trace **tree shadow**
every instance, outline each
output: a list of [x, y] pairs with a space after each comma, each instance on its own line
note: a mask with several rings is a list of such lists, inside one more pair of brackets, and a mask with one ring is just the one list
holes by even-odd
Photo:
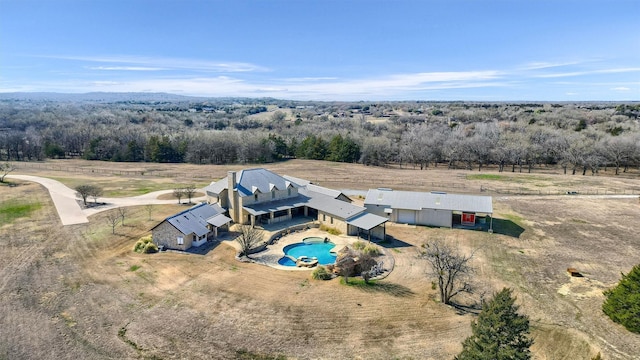
[[517, 238], [519, 238], [521, 234], [526, 230], [516, 223], [510, 220], [494, 218], [493, 221], [493, 232], [499, 234], [505, 235]]
[[364, 282], [364, 280], [357, 278], [350, 278], [346, 285], [352, 287], [356, 288], [365, 292], [372, 293], [385, 293], [395, 297], [409, 297], [415, 295], [413, 291], [407, 287], [399, 284], [372, 280], [367, 283]]
[[456, 310], [456, 314], [459, 315], [463, 316], [461, 315], [471, 314], [478, 315], [482, 309], [482, 306], [479, 304], [465, 305], [452, 302], [449, 304]]
[[192, 247], [190, 248], [185, 250], [186, 253], [202, 255], [206, 255], [207, 254], [218, 246], [221, 242], [218, 238], [214, 240], [205, 242], [204, 244], [198, 247]]
[[382, 241], [375, 242], [376, 244], [381, 246], [385, 248], [398, 248], [411, 247], [414, 245], [409, 244], [394, 237], [388, 234], [386, 239]]

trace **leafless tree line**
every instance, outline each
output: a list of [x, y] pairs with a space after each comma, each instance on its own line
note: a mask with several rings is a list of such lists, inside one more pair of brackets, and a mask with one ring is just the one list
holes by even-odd
[[[431, 165], [481, 170], [488, 165], [498, 166], [499, 171], [530, 172], [540, 165], [561, 166], [566, 173], [596, 174], [603, 167], [614, 167], [616, 174], [640, 165], [640, 106], [633, 104], [516, 104], [393, 102], [369, 103], [322, 103], [256, 99], [235, 100], [191, 103], [185, 101], [92, 103], [0, 101], [0, 161], [29, 161], [47, 158], [82, 158], [115, 161], [184, 162], [203, 164], [262, 163], [293, 157], [305, 157], [338, 161], [357, 161], [365, 165], [380, 166], [397, 164], [425, 169]], [[330, 148], [336, 138], [349, 140], [349, 156], [344, 159], [337, 155], [345, 152]], [[267, 114], [267, 105], [277, 105], [281, 110]]]

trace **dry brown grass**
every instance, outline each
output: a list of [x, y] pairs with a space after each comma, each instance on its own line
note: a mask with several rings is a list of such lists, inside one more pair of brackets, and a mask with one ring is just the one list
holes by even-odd
[[[61, 227], [46, 190], [34, 183], [11, 188], [0, 186], [0, 201], [15, 200], [43, 203], [32, 215], [0, 226], [0, 343], [0, 358], [208, 358], [233, 359], [241, 349], [260, 354], [282, 354], [288, 358], [445, 359], [460, 351], [460, 343], [470, 332], [471, 314], [459, 314], [456, 310], [435, 302], [430, 280], [425, 277], [425, 264], [415, 256], [416, 246], [434, 236], [443, 236], [465, 251], [480, 248], [475, 260], [479, 290], [490, 292], [507, 285], [515, 289], [522, 311], [531, 317], [536, 342], [533, 348], [536, 359], [590, 359], [598, 350], [608, 359], [635, 359], [640, 352], [640, 338], [608, 320], [600, 310], [603, 289], [612, 285], [640, 259], [640, 248], [634, 222], [640, 215], [638, 199], [590, 199], [579, 197], [511, 197], [494, 199], [496, 216], [518, 222], [524, 231], [519, 238], [469, 231], [390, 225], [387, 231], [407, 244], [390, 250], [396, 260], [395, 269], [377, 290], [371, 291], [340, 285], [338, 281], [313, 281], [307, 272], [283, 271], [235, 261], [233, 249], [223, 243], [204, 256], [165, 252], [148, 256], [132, 252], [134, 242], [162, 218], [183, 208], [177, 205], [155, 206], [150, 222], [144, 207], [131, 209], [124, 227], [118, 226], [114, 236], [102, 213], [91, 217], [89, 224]], [[379, 179], [382, 186], [388, 186], [398, 170], [297, 161], [267, 166], [277, 172], [305, 178], [345, 178], [343, 185], [321, 181], [322, 185], [365, 190], [369, 185], [355, 181], [356, 177]], [[167, 173], [191, 173], [199, 169], [216, 179], [241, 166], [226, 167], [183, 165], [168, 165]], [[404, 170], [408, 179], [420, 175], [434, 181], [471, 182], [453, 172]], [[603, 186], [638, 186], [638, 180], [592, 177]], [[565, 270], [571, 266], [582, 272], [585, 278], [571, 278]], [[76, 162], [74, 166], [108, 166], [121, 164]], [[57, 175], [59, 171], [37, 170], [41, 175]], [[478, 301], [477, 295], [459, 299], [468, 302]], [[169, 176], [157, 181], [180, 181]], [[120, 176], [109, 176], [115, 184]]]

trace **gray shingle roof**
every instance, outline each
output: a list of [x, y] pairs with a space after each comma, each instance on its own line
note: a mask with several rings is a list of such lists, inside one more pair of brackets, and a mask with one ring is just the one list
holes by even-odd
[[181, 232], [184, 234], [189, 234], [194, 233], [199, 236], [203, 236], [209, 232], [209, 229], [207, 228], [208, 220], [215, 219], [215, 222], [220, 224], [219, 226], [232, 220], [223, 215], [224, 210], [217, 204], [211, 205], [203, 203], [169, 217], [164, 220], [168, 222]]
[[488, 196], [469, 195], [427, 192], [394, 191], [390, 189], [370, 189], [368, 192], [364, 202], [365, 205], [381, 205], [389, 207], [393, 209], [406, 209], [411, 210], [432, 209], [473, 212], [493, 214], [492, 197]]

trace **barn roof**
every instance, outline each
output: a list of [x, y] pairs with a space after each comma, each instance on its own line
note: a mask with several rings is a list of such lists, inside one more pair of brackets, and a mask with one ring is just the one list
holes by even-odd
[[484, 213], [490, 214], [493, 213], [492, 200], [492, 196], [486, 196], [455, 194], [451, 194], [439, 192], [422, 192], [396, 191], [389, 189], [370, 189], [368, 192], [364, 202], [365, 205], [382, 205], [394, 209], [416, 210], [427, 209], [432, 209]]

